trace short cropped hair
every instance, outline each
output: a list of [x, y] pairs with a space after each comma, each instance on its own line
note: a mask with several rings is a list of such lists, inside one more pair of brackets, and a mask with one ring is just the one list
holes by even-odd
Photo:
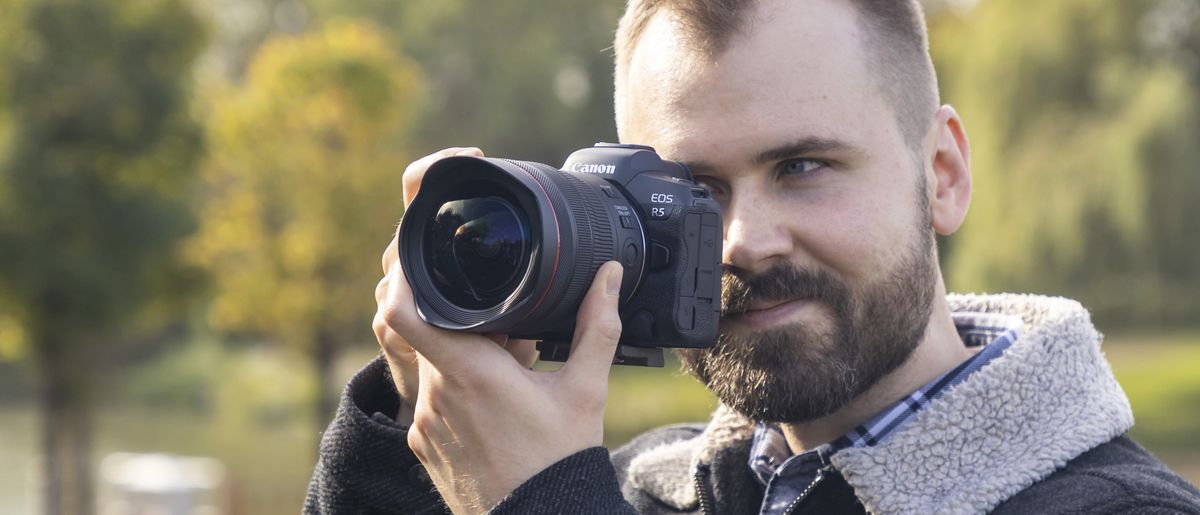
[[[859, 14], [859, 23], [866, 29], [867, 37], [868, 64], [875, 72], [876, 85], [895, 110], [899, 127], [910, 146], [919, 151], [922, 139], [940, 102], [936, 76], [929, 52], [927, 32], [923, 12], [918, 0], [844, 0], [852, 4]], [[619, 95], [634, 50], [646, 27], [655, 14], [666, 11], [675, 15], [686, 41], [694, 50], [715, 57], [727, 48], [731, 39], [741, 31], [749, 14], [755, 8], [756, 0], [628, 0], [627, 8], [619, 23], [614, 43], [617, 87]]]

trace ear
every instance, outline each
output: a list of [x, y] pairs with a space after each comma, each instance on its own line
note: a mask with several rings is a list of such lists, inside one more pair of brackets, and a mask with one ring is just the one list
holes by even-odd
[[945, 104], [937, 110], [935, 124], [931, 127], [932, 137], [932, 154], [927, 162], [931, 165], [927, 171], [933, 227], [938, 234], [944, 236], [954, 233], [963, 223], [969, 206], [972, 192], [969, 143], [961, 120], [953, 108]]

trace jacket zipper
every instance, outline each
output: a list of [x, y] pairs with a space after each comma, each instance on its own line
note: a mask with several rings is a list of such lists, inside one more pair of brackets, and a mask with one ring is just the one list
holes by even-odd
[[710, 469], [708, 464], [699, 464], [694, 477], [694, 483], [696, 490], [701, 513], [705, 515], [715, 515], [715, 502], [712, 497], [712, 495], [707, 486], [707, 479]]
[[823, 479], [824, 475], [822, 471], [818, 471], [817, 475], [807, 488], [801, 493], [799, 497], [792, 502], [783, 513], [783, 515], [791, 515], [794, 511], [806, 498]]

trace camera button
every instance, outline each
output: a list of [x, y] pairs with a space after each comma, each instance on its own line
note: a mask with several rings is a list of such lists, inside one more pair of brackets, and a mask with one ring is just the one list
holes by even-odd
[[610, 198], [618, 198], [619, 196], [614, 189], [610, 186], [605, 185], [601, 187], [602, 191]]
[[593, 147], [602, 148], [613, 148], [635, 150], [641, 150], [656, 151], [653, 147], [645, 145], [622, 143], [600, 142], [596, 142]]
[[623, 254], [622, 263], [627, 266], [634, 266], [637, 264], [639, 257], [639, 252], [636, 244], [632, 242], [633, 241], [628, 239]]
[[655, 318], [651, 313], [645, 310], [641, 310], [637, 314], [633, 316], [629, 323], [629, 330], [632, 337], [643, 339], [653, 339], [656, 335], [654, 329]]
[[661, 243], [656, 242], [652, 242], [650, 249], [649, 256], [650, 270], [655, 271], [667, 268], [671, 262], [671, 256], [670, 249]]
[[695, 294], [696, 298], [706, 299], [710, 300], [714, 298], [716, 276], [712, 270], [706, 269], [699, 269], [698, 274], [697, 285]]
[[631, 216], [626, 215], [622, 215], [618, 217], [620, 218], [620, 223], [623, 228], [630, 229], [635, 229]]
[[677, 324], [680, 329], [689, 330], [693, 329], [695, 325], [695, 307], [693, 303], [693, 299], [689, 297], [680, 298], [681, 303], [677, 312]]
[[696, 213], [689, 213], [684, 220], [684, 238], [686, 253], [684, 258], [691, 268], [685, 272], [681, 291], [682, 295], [693, 296], [696, 288], [696, 282], [697, 266], [703, 261], [700, 254], [701, 224], [701, 216]]

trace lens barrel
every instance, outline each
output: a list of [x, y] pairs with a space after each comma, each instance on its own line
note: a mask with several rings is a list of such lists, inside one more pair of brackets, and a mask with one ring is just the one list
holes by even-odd
[[[634, 285], [645, 267], [645, 237], [630, 242], [620, 236], [621, 222], [629, 223], [625, 216], [619, 222], [613, 204], [629, 204], [625, 199], [614, 195], [603, 178], [564, 172], [544, 164], [503, 159], [458, 156], [439, 160], [426, 171], [420, 190], [403, 217], [398, 245], [402, 267], [413, 291], [419, 314], [429, 323], [445, 329], [544, 337], [551, 335], [570, 336], [578, 308], [599, 267], [608, 260], [626, 260], [626, 285]], [[623, 300], [632, 294], [632, 287], [622, 287]], [[632, 218], [640, 231], [641, 223], [634, 213]]]

